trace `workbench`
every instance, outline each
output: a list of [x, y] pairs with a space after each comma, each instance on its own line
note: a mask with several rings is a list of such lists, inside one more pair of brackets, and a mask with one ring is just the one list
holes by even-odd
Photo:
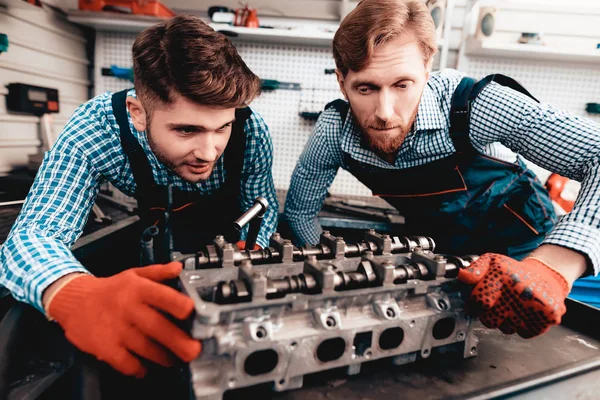
[[[226, 393], [225, 399], [344, 399], [452, 399], [514, 398], [529, 399], [600, 399], [600, 310], [569, 299], [567, 299], [568, 311], [561, 326], [555, 327], [541, 337], [525, 340], [515, 335], [507, 336], [495, 330], [489, 330], [476, 323], [476, 334], [480, 339], [477, 356], [468, 359], [432, 354], [430, 358], [399, 367], [393, 366], [388, 359], [364, 363], [359, 375], [347, 376], [344, 369], [337, 369], [304, 377], [304, 388], [282, 393], [272, 392], [269, 384]], [[2, 323], [1, 329], [10, 324], [12, 318], [24, 315], [13, 352], [19, 355], [10, 367], [11, 382], [9, 399], [58, 398], [67, 390], [73, 395], [73, 385], [79, 385], [82, 400], [90, 397], [89, 379], [82, 385], [78, 352], [62, 337], [62, 331], [30, 307], [20, 304]], [[113, 223], [106, 226], [87, 224], [85, 233], [75, 245], [74, 252], [78, 258], [85, 260], [114, 257], [138, 219], [122, 210], [100, 202], [104, 212], [113, 218]], [[319, 218], [331, 218], [334, 226], [337, 215], [327, 212], [319, 214]], [[370, 222], [352, 215], [349, 220], [361, 221], [358, 225]], [[280, 212], [283, 208], [285, 192], [280, 192]], [[3, 330], [0, 345], [9, 339]], [[338, 227], [347, 228], [346, 221]], [[595, 326], [584, 326], [593, 321]]]

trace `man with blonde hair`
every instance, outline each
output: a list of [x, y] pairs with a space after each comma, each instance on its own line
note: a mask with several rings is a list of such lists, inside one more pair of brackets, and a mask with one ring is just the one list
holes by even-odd
[[[468, 309], [487, 326], [526, 337], [539, 335], [560, 322], [565, 310], [564, 301], [574, 281], [585, 273], [598, 273], [600, 266], [600, 126], [592, 121], [577, 117], [539, 102], [515, 81], [502, 75], [493, 75], [477, 81], [450, 69], [430, 74], [433, 58], [437, 49], [434, 23], [422, 0], [363, 0], [343, 21], [334, 38], [333, 47], [339, 85], [345, 99], [330, 103], [320, 117], [294, 171], [286, 201], [285, 216], [298, 244], [316, 244], [321, 230], [315, 217], [339, 168], [347, 170], [373, 191], [398, 209], [406, 218], [406, 229], [410, 234], [432, 236], [438, 245], [438, 251], [459, 255], [483, 254], [474, 264], [460, 272], [459, 279], [474, 286]], [[547, 192], [523, 161], [521, 156], [548, 170], [584, 183], [574, 209], [558, 222]], [[515, 152], [499, 151], [499, 143]]]
[[[277, 222], [278, 208], [272, 176], [272, 142], [266, 123], [248, 104], [260, 94], [260, 79], [247, 67], [230, 41], [196, 17], [178, 16], [142, 31], [133, 44], [134, 89], [96, 96], [77, 109], [52, 148], [46, 155], [20, 214], [0, 252], [0, 284], [9, 289], [17, 300], [29, 303], [61, 326], [70, 342], [84, 352], [89, 353], [126, 375], [144, 377], [150, 365], [173, 366], [178, 359], [189, 362], [199, 355], [202, 345], [174, 322], [191, 316], [194, 304], [191, 298], [160, 282], [177, 278], [183, 268], [180, 262], [171, 262], [167, 249], [156, 248], [156, 265], [128, 269], [110, 277], [95, 277], [71, 253], [70, 248], [82, 232], [102, 181], [108, 181], [121, 191], [137, 199], [142, 228], [155, 225], [165, 232], [164, 212], [172, 196], [171, 222], [174, 249], [186, 253], [195, 252], [221, 234], [262, 195], [269, 203], [257, 244], [266, 247]], [[114, 265], [120, 262], [119, 254], [114, 254]]]

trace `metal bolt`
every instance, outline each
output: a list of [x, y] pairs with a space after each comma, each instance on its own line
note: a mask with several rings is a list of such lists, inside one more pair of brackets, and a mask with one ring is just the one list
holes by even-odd
[[391, 238], [389, 234], [385, 234], [382, 236], [384, 237], [382, 238], [386, 240]]
[[233, 245], [230, 243], [226, 243], [223, 248], [228, 250], [233, 249]]
[[288, 245], [292, 244], [291, 240], [287, 239], [286, 238], [283, 242], [284, 245]]
[[272, 238], [278, 240], [276, 239], [280, 239], [281, 236], [280, 233], [276, 232], [274, 234], [273, 232]]
[[330, 231], [326, 230], [325, 230], [321, 233], [324, 235], [329, 235], [330, 233]]
[[368, 232], [370, 234], [374, 234], [375, 232], [375, 230], [373, 229], [368, 229], [367, 233]]
[[217, 235], [215, 238], [216, 241], [222, 241], [224, 240], [224, 236], [222, 235]]

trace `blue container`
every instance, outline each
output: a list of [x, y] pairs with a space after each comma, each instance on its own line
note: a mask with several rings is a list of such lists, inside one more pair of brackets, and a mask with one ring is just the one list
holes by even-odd
[[600, 308], [600, 276], [592, 277], [594, 276], [577, 279], [574, 283], [571, 291], [569, 295], [570, 298], [580, 301], [596, 308]]

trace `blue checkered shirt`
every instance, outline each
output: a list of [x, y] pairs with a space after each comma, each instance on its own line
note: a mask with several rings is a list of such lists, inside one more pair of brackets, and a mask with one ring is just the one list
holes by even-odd
[[[121, 146], [118, 126], [113, 113], [110, 93], [105, 93], [92, 99], [77, 109], [52, 148], [45, 156], [23, 208], [5, 242], [0, 248], [0, 284], [9, 289], [17, 300], [31, 304], [43, 312], [41, 297], [45, 288], [60, 277], [73, 272], [86, 272], [85, 268], [77, 261], [70, 249], [81, 234], [98, 193], [101, 182], [108, 181], [125, 194], [131, 196], [135, 194], [136, 186], [129, 162]], [[272, 142], [267, 126], [260, 115], [254, 111], [245, 124], [246, 146], [242, 174], [240, 198], [241, 209], [245, 210], [252, 206], [256, 197], [262, 196], [270, 202], [257, 243], [264, 247], [268, 246], [269, 240], [276, 227], [279, 209], [272, 177]], [[225, 180], [224, 155], [218, 161], [212, 174], [207, 181], [196, 184], [187, 183], [160, 163], [149, 147], [145, 132], [138, 132], [129, 119], [130, 129], [144, 150], [151, 166], [156, 184], [163, 185], [170, 183], [183, 190], [210, 194], [221, 186]], [[135, 96], [133, 89], [128, 95]]]
[[[600, 265], [600, 125], [590, 120], [572, 115], [546, 104], [536, 102], [524, 95], [492, 81], [479, 95], [472, 106], [470, 124], [470, 137], [473, 147], [479, 152], [508, 161], [515, 161], [517, 154], [541, 167], [582, 183], [579, 195], [572, 212], [562, 217], [545, 239], [544, 243], [559, 245], [582, 252], [588, 256], [597, 275]], [[321, 114], [293, 173], [285, 205], [285, 216], [298, 243], [316, 244], [322, 231], [316, 217], [339, 168], [348, 169], [344, 153], [359, 162], [389, 169], [403, 169], [421, 165], [450, 156], [456, 151], [449, 134], [449, 115], [452, 95], [463, 76], [457, 71], [448, 69], [433, 74], [425, 87], [414, 125], [398, 152], [394, 165], [390, 165], [362, 144], [360, 130], [354, 123], [350, 112], [344, 122], [332, 107]]]

